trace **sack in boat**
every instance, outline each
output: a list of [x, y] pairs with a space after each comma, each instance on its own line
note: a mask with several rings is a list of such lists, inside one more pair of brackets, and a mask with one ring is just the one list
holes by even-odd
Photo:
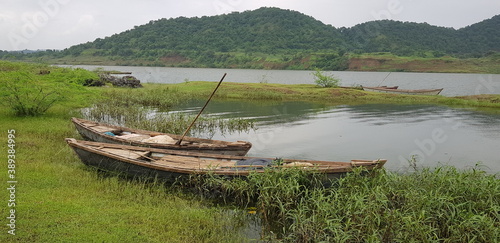
[[149, 135], [137, 134], [125, 134], [127, 135], [116, 136], [123, 139], [125, 139], [135, 141], [139, 141], [150, 138], [150, 136]]
[[173, 144], [175, 144], [176, 140], [167, 135], [159, 135], [147, 139], [143, 139], [142, 142], [153, 143]]
[[290, 167], [296, 167], [294, 166], [303, 167], [315, 166], [311, 163], [305, 162], [292, 162], [290, 163], [284, 163], [283, 166]]

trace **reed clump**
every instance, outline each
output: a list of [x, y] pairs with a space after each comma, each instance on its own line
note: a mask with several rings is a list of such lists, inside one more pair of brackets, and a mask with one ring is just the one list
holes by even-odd
[[257, 207], [264, 225], [264, 233], [286, 242], [398, 242], [412, 240], [419, 242], [439, 241], [444, 242], [494, 242], [500, 240], [500, 181], [496, 175], [490, 175], [477, 168], [461, 171], [451, 167], [442, 167], [435, 169], [425, 169], [409, 174], [402, 175], [381, 170], [368, 174], [358, 170], [337, 180], [330, 181], [331, 186], [326, 187], [323, 175], [297, 170], [274, 170], [263, 173], [255, 173], [246, 179], [226, 180], [211, 176], [201, 179], [197, 177], [194, 181], [199, 192], [224, 201], [238, 204], [243, 207], [253, 206]]
[[[179, 112], [169, 112], [174, 106], [186, 101], [191, 100], [193, 97], [174, 88], [150, 86], [150, 88], [138, 89], [113, 89], [101, 91], [105, 98], [89, 107], [82, 110], [82, 114], [86, 119], [154, 131], [177, 134], [182, 134], [194, 119], [195, 115]], [[255, 129], [254, 123], [249, 120], [237, 118], [224, 119], [216, 117], [202, 116], [197, 121], [191, 129], [189, 135], [196, 136], [212, 137], [217, 132], [223, 135], [229, 133], [247, 131]]]

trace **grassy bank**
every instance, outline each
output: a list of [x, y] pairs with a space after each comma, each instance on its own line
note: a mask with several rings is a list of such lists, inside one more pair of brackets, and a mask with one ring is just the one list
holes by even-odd
[[[81, 116], [80, 108], [106, 103], [112, 106], [102, 108], [98, 117], [111, 112], [110, 107], [118, 108], [115, 115], [118, 119], [124, 113], [137, 114], [136, 128], [147, 128], [149, 120], [142, 116], [145, 107], [167, 110], [186, 99], [207, 97], [216, 84], [212, 82], [188, 82], [174, 85], [146, 84], [144, 89], [107, 88], [85, 88], [72, 90], [72, 95], [60, 100], [43, 114], [36, 116], [19, 117], [7, 106], [0, 107], [0, 120], [4, 149], [0, 150], [0, 157], [7, 158], [7, 130], [15, 130], [16, 183], [16, 236], [7, 234], [7, 217], [11, 208], [6, 205], [10, 196], [7, 192], [1, 193], [3, 222], [0, 242], [243, 242], [252, 241], [243, 234], [245, 221], [244, 210], [227, 210], [225, 205], [230, 204], [243, 208], [249, 205], [254, 206], [262, 219], [265, 235], [270, 241], [299, 242], [363, 242], [368, 241], [379, 242], [413, 240], [425, 241], [462, 242], [466, 241], [493, 242], [500, 239], [500, 183], [496, 175], [487, 175], [476, 168], [466, 171], [458, 171], [452, 168], [419, 171], [413, 174], [401, 175], [382, 171], [368, 176], [354, 173], [325, 189], [319, 181], [321, 176], [292, 170], [255, 175], [248, 180], [225, 181], [218, 178], [194, 178], [186, 183], [191, 189], [136, 180], [128, 180], [106, 175], [84, 166], [64, 142], [65, 137], [79, 137], [69, 119], [73, 116]], [[474, 96], [461, 98], [402, 96], [372, 93], [350, 89], [327, 89], [306, 85], [243, 84], [224, 83], [215, 99], [288, 100], [303, 100], [337, 104], [384, 103], [421, 103], [498, 108], [499, 96]], [[6, 163], [0, 180], [7, 185]], [[218, 206], [208, 199], [216, 199], [223, 203]], [[178, 123], [188, 123], [189, 118]]]
[[[500, 95], [483, 95], [456, 97], [403, 95], [368, 92], [352, 88], [320, 88], [316, 85], [302, 84], [298, 85], [249, 83], [224, 83], [218, 91], [215, 97], [221, 99], [267, 100], [283, 101], [290, 100], [298, 100], [327, 103], [330, 104], [348, 104], [352, 105], [374, 103], [411, 104], [425, 104], [448, 105], [457, 107], [496, 108], [500, 108]], [[215, 85], [213, 82], [186, 82], [186, 83], [162, 85], [158, 84], [146, 84], [146, 88], [150, 89], [173, 88], [182, 93], [188, 93], [198, 97], [206, 97], [212, 90]]]

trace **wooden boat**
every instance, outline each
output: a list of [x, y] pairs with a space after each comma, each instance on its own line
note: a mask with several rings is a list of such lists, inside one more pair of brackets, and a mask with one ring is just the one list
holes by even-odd
[[184, 137], [180, 145], [175, 144], [180, 137], [179, 135], [156, 132], [117, 126], [109, 124], [96, 122], [72, 117], [72, 121], [80, 134], [87, 140], [99, 142], [122, 144], [166, 149], [181, 150], [197, 152], [243, 156], [249, 151], [252, 145], [250, 142], [241, 141], [233, 142], [188, 137]]
[[417, 95], [437, 95], [444, 89], [419, 89], [415, 90], [399, 89], [395, 89], [379, 87], [363, 87], [363, 90], [368, 91], [372, 91], [386, 93], [400, 94]]
[[81, 141], [71, 138], [67, 138], [66, 141], [71, 148], [75, 151], [84, 164], [107, 171], [135, 177], [143, 177], [156, 178], [167, 181], [173, 181], [181, 177], [196, 174], [210, 174], [230, 177], [246, 176], [253, 172], [263, 172], [265, 168], [275, 168], [296, 167], [307, 170], [314, 170], [325, 174], [330, 178], [338, 177], [352, 170], [357, 167], [363, 167], [369, 170], [380, 168], [385, 164], [386, 160], [353, 160], [349, 162], [316, 161], [308, 160], [292, 160], [288, 159], [280, 160], [280, 165], [273, 165], [273, 159], [225, 155], [221, 155], [201, 153], [133, 146], [85, 141]]
[[378, 86], [379, 88], [392, 89], [397, 89], [400, 87], [398, 86]]

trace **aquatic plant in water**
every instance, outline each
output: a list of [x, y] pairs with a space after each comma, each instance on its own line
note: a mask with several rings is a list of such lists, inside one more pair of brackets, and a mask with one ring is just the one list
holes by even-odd
[[[190, 123], [194, 120], [194, 116], [180, 112], [169, 112], [172, 106], [179, 103], [182, 99], [177, 96], [184, 96], [171, 89], [158, 90], [155, 94], [135, 90], [128, 95], [124, 92], [120, 90], [108, 91], [104, 101], [96, 103], [92, 106], [88, 108], [82, 109], [82, 115], [87, 119], [141, 129], [168, 133], [181, 134], [186, 130]], [[208, 117], [204, 116], [199, 118], [190, 131], [190, 136], [203, 136], [209, 138], [213, 136], [216, 132], [223, 134], [237, 132], [245, 132], [256, 128], [254, 124], [251, 120], [235, 118], [225, 119], [217, 117]]]

